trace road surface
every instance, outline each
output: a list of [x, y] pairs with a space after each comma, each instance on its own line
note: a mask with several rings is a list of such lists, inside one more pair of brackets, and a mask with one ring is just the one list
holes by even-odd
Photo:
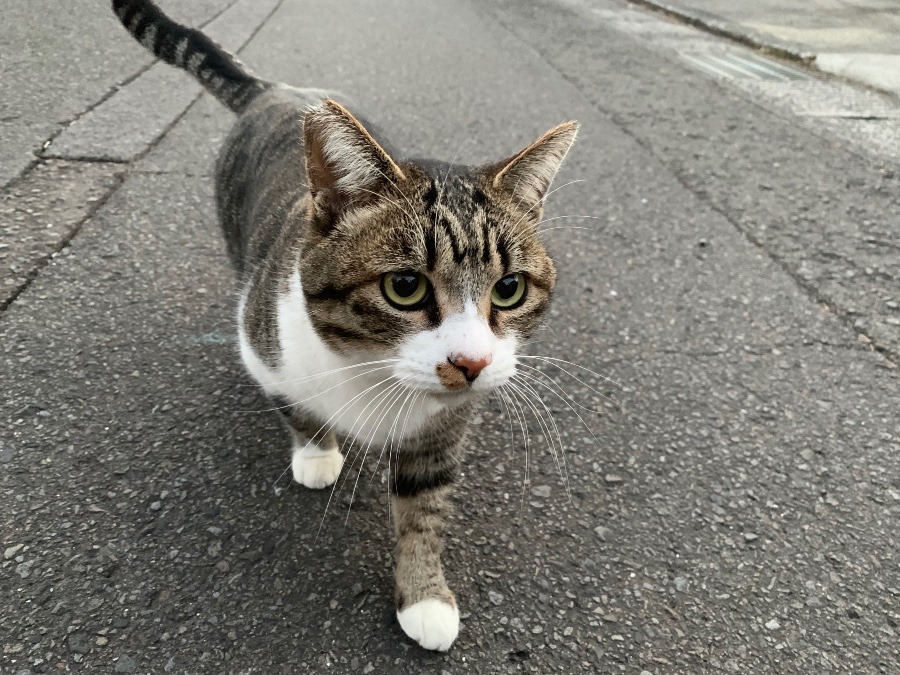
[[374, 115], [403, 154], [478, 163], [506, 155], [559, 121], [576, 118], [583, 126], [546, 213], [555, 220], [546, 235], [561, 272], [551, 317], [528, 353], [567, 359], [597, 372], [545, 370], [590, 413], [544, 392], [564, 444], [568, 481], [561, 480], [540, 424], [529, 419], [530, 449], [493, 399], [473, 427], [444, 558], [463, 613], [460, 638], [448, 655], [425, 652], [407, 640], [392, 616], [391, 529], [382, 470], [368, 460], [351, 507], [349, 483], [326, 512], [327, 496], [289, 483], [286, 434], [238, 363], [234, 341], [235, 290], [215, 221], [210, 173], [231, 117], [181, 73], [157, 68], [102, 7], [85, 1], [68, 24], [24, 0], [11, 0], [22, 27], [3, 40], [17, 48], [0, 75], [20, 105], [4, 139], [2, 225], [3, 308], [0, 318], [0, 672], [261, 673], [890, 673], [900, 664], [900, 414], [900, 290], [897, 279], [900, 173], [896, 115], [866, 119], [806, 112], [896, 108], [890, 99], [804, 70], [805, 79], [770, 82], [711, 75], [683, 56], [692, 49], [741, 50], [655, 13], [604, 0], [403, 1], [162, 2], [182, 20], [205, 24], [265, 78], [346, 91]]

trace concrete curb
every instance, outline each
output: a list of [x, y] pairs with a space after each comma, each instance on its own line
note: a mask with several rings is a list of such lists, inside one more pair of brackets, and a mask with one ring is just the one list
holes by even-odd
[[781, 41], [776, 38], [756, 32], [738, 23], [727, 20], [707, 12], [687, 9], [659, 0], [628, 0], [632, 4], [642, 6], [661, 12], [702, 29], [709, 33], [728, 38], [752, 47], [766, 51], [790, 60], [799, 61], [809, 65], [815, 60], [816, 54], [800, 43]]
[[859, 64], [852, 54], [815, 53], [803, 44], [779, 40], [772, 36], [757, 32], [739, 23], [728, 20], [707, 12], [683, 8], [662, 0], [628, 0], [632, 4], [658, 11], [718, 36], [724, 37], [786, 59], [800, 62], [819, 71], [844, 78], [867, 87], [873, 88], [895, 97], [900, 96], [900, 86], [887, 74], [881, 75], [878, 70], [881, 60], [891, 55], [869, 54], [872, 60], [869, 64]]

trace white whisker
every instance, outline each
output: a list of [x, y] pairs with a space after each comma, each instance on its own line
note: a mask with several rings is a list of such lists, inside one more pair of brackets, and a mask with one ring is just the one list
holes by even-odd
[[[380, 406], [390, 393], [403, 384], [406, 378], [391, 384], [385, 391], [380, 392], [364, 405], [362, 409], [351, 426], [347, 437], [344, 442], [340, 447], [341, 452], [351, 436], [356, 439], [362, 431], [362, 428], [371, 416]], [[323, 527], [325, 518], [338, 486], [342, 481], [337, 479], [331, 489], [316, 535], [316, 541]], [[374, 404], [375, 407], [360, 427], [354, 436], [353, 431], [356, 427], [357, 423], [364, 413]], [[347, 404], [345, 404], [341, 409], [345, 408]]]
[[564, 229], [570, 230], [572, 229], [585, 230], [589, 230], [594, 231], [589, 228], [577, 226], [554, 226], [556, 227], [545, 228], [538, 230], [538, 234], [542, 234], [546, 232], [555, 230]]
[[[573, 218], [582, 218], [591, 219], [604, 220], [603, 218], [598, 216], [584, 215], [560, 215], [549, 218], [543, 219], [536, 224], [537, 227], [544, 223], [553, 221], [555, 220]], [[591, 229], [589, 228], [581, 228], [584, 229]]]
[[[576, 368], [579, 368], [603, 380], [624, 389], [623, 385], [584, 366], [562, 359], [537, 355], [517, 355], [517, 358], [526, 358], [542, 360], [548, 362], [568, 374], [575, 379], [578, 378], [553, 362], [558, 362], [565, 363]], [[590, 386], [583, 382], [586, 386]]]
[[[369, 439], [362, 454], [360, 465], [351, 493], [345, 524], [347, 524], [360, 477], [363, 471], [366, 457], [374, 441], [374, 433], [380, 426], [391, 410], [392, 407], [405, 393], [408, 399], [411, 392], [406, 390], [402, 385], [387, 403], [383, 412], [372, 427], [373, 433], [369, 435]], [[385, 444], [389, 441], [394, 428], [402, 410], [402, 404], [397, 413], [386, 437]], [[403, 381], [397, 384], [403, 384]]]
[[[361, 392], [357, 394], [344, 404], [335, 412], [329, 418], [315, 433], [311, 435], [311, 439], [318, 437], [325, 429], [329, 427], [330, 422], [346, 408], [354, 403], [358, 399], [373, 389], [392, 379], [392, 376], [385, 378]], [[273, 484], [274, 487], [287, 471], [286, 469]], [[273, 409], [279, 410], [285, 407], [292, 407], [293, 404]], [[291, 466], [289, 462], [288, 469]]]
[[283, 405], [270, 408], [255, 410], [239, 410], [234, 412], [241, 413], [253, 413], [279, 411], [299, 405], [308, 401], [360, 377], [363, 377], [377, 371], [392, 367], [390, 366], [380, 366], [341, 381], [304, 399]]
[[[547, 441], [548, 446], [557, 468], [561, 480], [564, 480], [568, 494], [568, 484], [567, 477], [563, 475], [563, 471], [560, 458], [557, 453], [556, 440], [551, 432], [549, 425], [545, 421], [543, 415], [533, 402], [527, 391], [522, 385], [524, 381], [517, 379], [514, 375], [513, 379], [519, 384], [510, 383], [511, 388], [518, 393], [522, 400], [530, 409]], [[559, 453], [564, 451], [561, 439], [559, 437]]]
[[581, 182], [585, 182], [585, 179], [577, 179], [559, 186], [551, 190], [540, 199], [525, 212], [513, 226], [514, 228], [537, 206], [546, 202], [550, 195], [563, 188], [570, 185]]
[[[558, 447], [557, 467], [564, 482], [569, 501], [571, 501], [568, 466], [560, 430], [552, 413], [537, 391], [532, 387], [528, 381], [519, 374], [513, 377], [525, 390], [532, 398], [540, 403], [546, 413], [546, 417], [552, 425]], [[551, 451], [552, 449], [552, 435], [551, 438]]]
[[510, 386], [508, 383], [502, 387], [497, 391], [506, 397], [511, 410], [513, 410], [520, 424], [523, 436], [523, 441], [525, 453], [525, 472], [521, 497], [520, 498], [520, 505], [519, 514], [521, 515], [524, 505], [525, 494], [527, 490], [529, 482], [529, 451], [528, 434], [522, 411], [520, 406], [512, 396], [512, 390], [502, 391]]
[[[584, 427], [599, 444], [599, 441], [593, 431], [587, 424], [582, 417], [569, 402], [546, 384], [536, 378], [530, 378], [534, 384], [545, 387], [557, 396], [578, 418]], [[521, 376], [525, 376], [525, 374], [520, 374]], [[550, 382], [554, 382], [551, 379]]]
[[[525, 373], [517, 373], [520, 375], [541, 384], [546, 387], [560, 391], [565, 398], [563, 402], [567, 404], [571, 403], [585, 411], [597, 414], [603, 414], [604, 411], [588, 407], [580, 403], [557, 382], [550, 377], [550, 375], [537, 368], [532, 367], [525, 364], [518, 364], [520, 368], [526, 369], [542, 376], [547, 381], [538, 380], [532, 376]], [[551, 388], [547, 383], [554, 386]]]
[[[393, 363], [401, 361], [397, 358], [375, 360], [346, 366], [302, 377], [272, 382], [268, 383], [271, 385], [294, 384], [316, 379], [347, 370], [367, 366], [384, 363]], [[261, 385], [247, 385], [250, 386], [263, 386]]]

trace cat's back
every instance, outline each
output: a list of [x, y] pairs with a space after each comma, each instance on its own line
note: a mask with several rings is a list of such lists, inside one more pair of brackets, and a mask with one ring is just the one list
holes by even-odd
[[308, 107], [319, 104], [328, 95], [325, 91], [281, 86], [261, 94], [238, 118], [221, 149], [216, 166], [216, 197], [219, 216], [233, 265], [241, 273], [254, 267], [266, 257], [269, 248], [278, 237], [290, 210], [307, 192], [303, 142], [303, 114]]

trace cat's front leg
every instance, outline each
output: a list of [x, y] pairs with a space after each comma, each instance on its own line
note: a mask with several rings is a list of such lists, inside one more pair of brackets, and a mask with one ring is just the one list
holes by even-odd
[[433, 448], [420, 452], [401, 451], [392, 469], [393, 513], [397, 541], [395, 555], [395, 600], [399, 624], [406, 634], [426, 649], [448, 651], [459, 631], [459, 613], [454, 595], [447, 586], [441, 562], [442, 538], [449, 507], [449, 493], [457, 468], [454, 449], [439, 450]]
[[333, 485], [339, 476], [343, 464], [344, 458], [339, 449], [335, 432], [319, 424], [317, 420], [298, 407], [283, 404], [279, 407], [290, 430], [293, 441], [291, 452], [291, 469], [295, 481], [310, 489], [321, 489]]

